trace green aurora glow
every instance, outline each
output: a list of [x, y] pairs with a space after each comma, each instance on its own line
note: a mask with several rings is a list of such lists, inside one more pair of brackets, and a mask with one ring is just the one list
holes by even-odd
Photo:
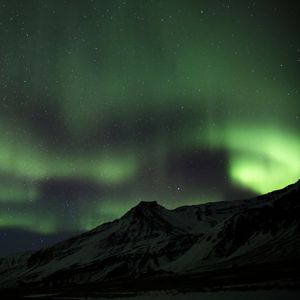
[[[118, 217], [141, 200], [156, 200], [168, 207], [212, 201], [233, 199], [268, 192], [296, 181], [300, 176], [299, 101], [299, 72], [300, 46], [298, 33], [288, 20], [298, 20], [298, 9], [277, 3], [272, 4], [236, 1], [181, 1], [177, 0], [79, 1], [16, 1], [1, 0], [0, 13], [1, 56], [0, 61], [0, 228], [14, 227], [49, 234], [65, 231], [87, 230], [103, 222]], [[214, 166], [207, 166], [205, 161], [213, 161]]]

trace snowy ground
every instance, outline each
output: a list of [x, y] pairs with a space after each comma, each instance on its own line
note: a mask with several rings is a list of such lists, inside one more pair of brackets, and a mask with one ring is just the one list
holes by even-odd
[[77, 297], [79, 298], [73, 297], [72, 298], [66, 297], [55, 297], [47, 298], [51, 295], [34, 295], [30, 296], [30, 299], [44, 299], [63, 300], [61, 299], [70, 300], [102, 300], [106, 299], [113, 300], [182, 300], [247, 300], [282, 300], [280, 299], [289, 300], [300, 299], [300, 291], [284, 290], [271, 290], [269, 291], [253, 291], [247, 292], [243, 291], [239, 292], [235, 291], [227, 292], [206, 292], [192, 293], [180, 294], [177, 292], [172, 291], [162, 292], [153, 292], [142, 295], [140, 295], [129, 297], [112, 298], [110, 297]]
[[300, 299], [300, 291], [254, 291], [252, 292], [209, 292], [181, 294], [176, 294], [171, 292], [162, 294], [158, 292], [157, 293], [153, 292], [153, 293], [143, 296], [139, 296], [128, 298], [120, 298], [117, 300], [152, 300], [156, 299], [163, 300], [182, 300], [180, 299], [189, 300], [255, 300], [275, 300], [280, 299], [289, 300]]

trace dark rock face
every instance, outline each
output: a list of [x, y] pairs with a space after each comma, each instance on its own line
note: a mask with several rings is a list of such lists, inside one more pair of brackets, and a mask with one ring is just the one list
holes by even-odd
[[[281, 193], [271, 193], [268, 195], [258, 197], [258, 199], [263, 205], [254, 208], [250, 207], [246, 209], [241, 213], [236, 213], [225, 222], [223, 231], [220, 235], [220, 240], [216, 246], [215, 253], [220, 256], [229, 256], [246, 243], [252, 237], [259, 233], [265, 234], [269, 234], [270, 238], [275, 238], [280, 232], [291, 228], [290, 233], [296, 232], [299, 228], [300, 224], [300, 202], [299, 181], [291, 188]], [[295, 240], [299, 237], [295, 236]]]
[[147, 278], [159, 274], [168, 274], [179, 275], [188, 272], [201, 273], [205, 268], [216, 271], [227, 266], [244, 267], [276, 262], [283, 266], [286, 262], [300, 261], [300, 199], [299, 182], [283, 189], [253, 199], [230, 202], [223, 202], [181, 207], [174, 210], [165, 209], [156, 202], [142, 202], [130, 210], [121, 218], [112, 222], [104, 224], [90, 231], [27, 256], [20, 259], [13, 258], [9, 261], [5, 259], [0, 260], [0, 287], [11, 285], [56, 287], [135, 278]]

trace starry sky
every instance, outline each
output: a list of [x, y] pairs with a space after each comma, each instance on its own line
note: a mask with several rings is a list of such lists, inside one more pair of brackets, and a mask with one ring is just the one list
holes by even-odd
[[3, 246], [0, 253], [35, 248], [68, 235], [88, 230], [102, 223], [118, 217], [140, 201], [157, 201], [168, 208], [214, 201], [239, 199], [268, 192], [294, 182], [300, 177], [300, 92], [300, 64], [299, 5], [297, 1], [183, 0], [0, 0], [0, 242]]

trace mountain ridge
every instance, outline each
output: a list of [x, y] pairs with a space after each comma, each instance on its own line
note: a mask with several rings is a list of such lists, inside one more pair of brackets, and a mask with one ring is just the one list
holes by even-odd
[[[145, 278], [153, 280], [153, 276], [200, 276], [206, 272], [215, 273], [232, 268], [241, 270], [263, 265], [272, 265], [277, 271], [286, 274], [286, 269], [280, 265], [286, 263], [289, 268], [293, 268], [292, 262], [300, 262], [300, 180], [294, 184], [273, 192], [253, 198], [233, 201], [224, 201], [188, 206], [183, 206], [170, 210], [162, 206], [156, 201], [147, 202], [143, 201], [131, 209], [120, 218], [96, 227], [92, 230], [38, 251], [7, 267], [4, 260], [0, 266], [0, 288], [27, 286], [62, 287], [140, 279]], [[294, 280], [297, 269], [293, 270], [290, 280]], [[268, 273], [270, 277], [272, 267]]]

